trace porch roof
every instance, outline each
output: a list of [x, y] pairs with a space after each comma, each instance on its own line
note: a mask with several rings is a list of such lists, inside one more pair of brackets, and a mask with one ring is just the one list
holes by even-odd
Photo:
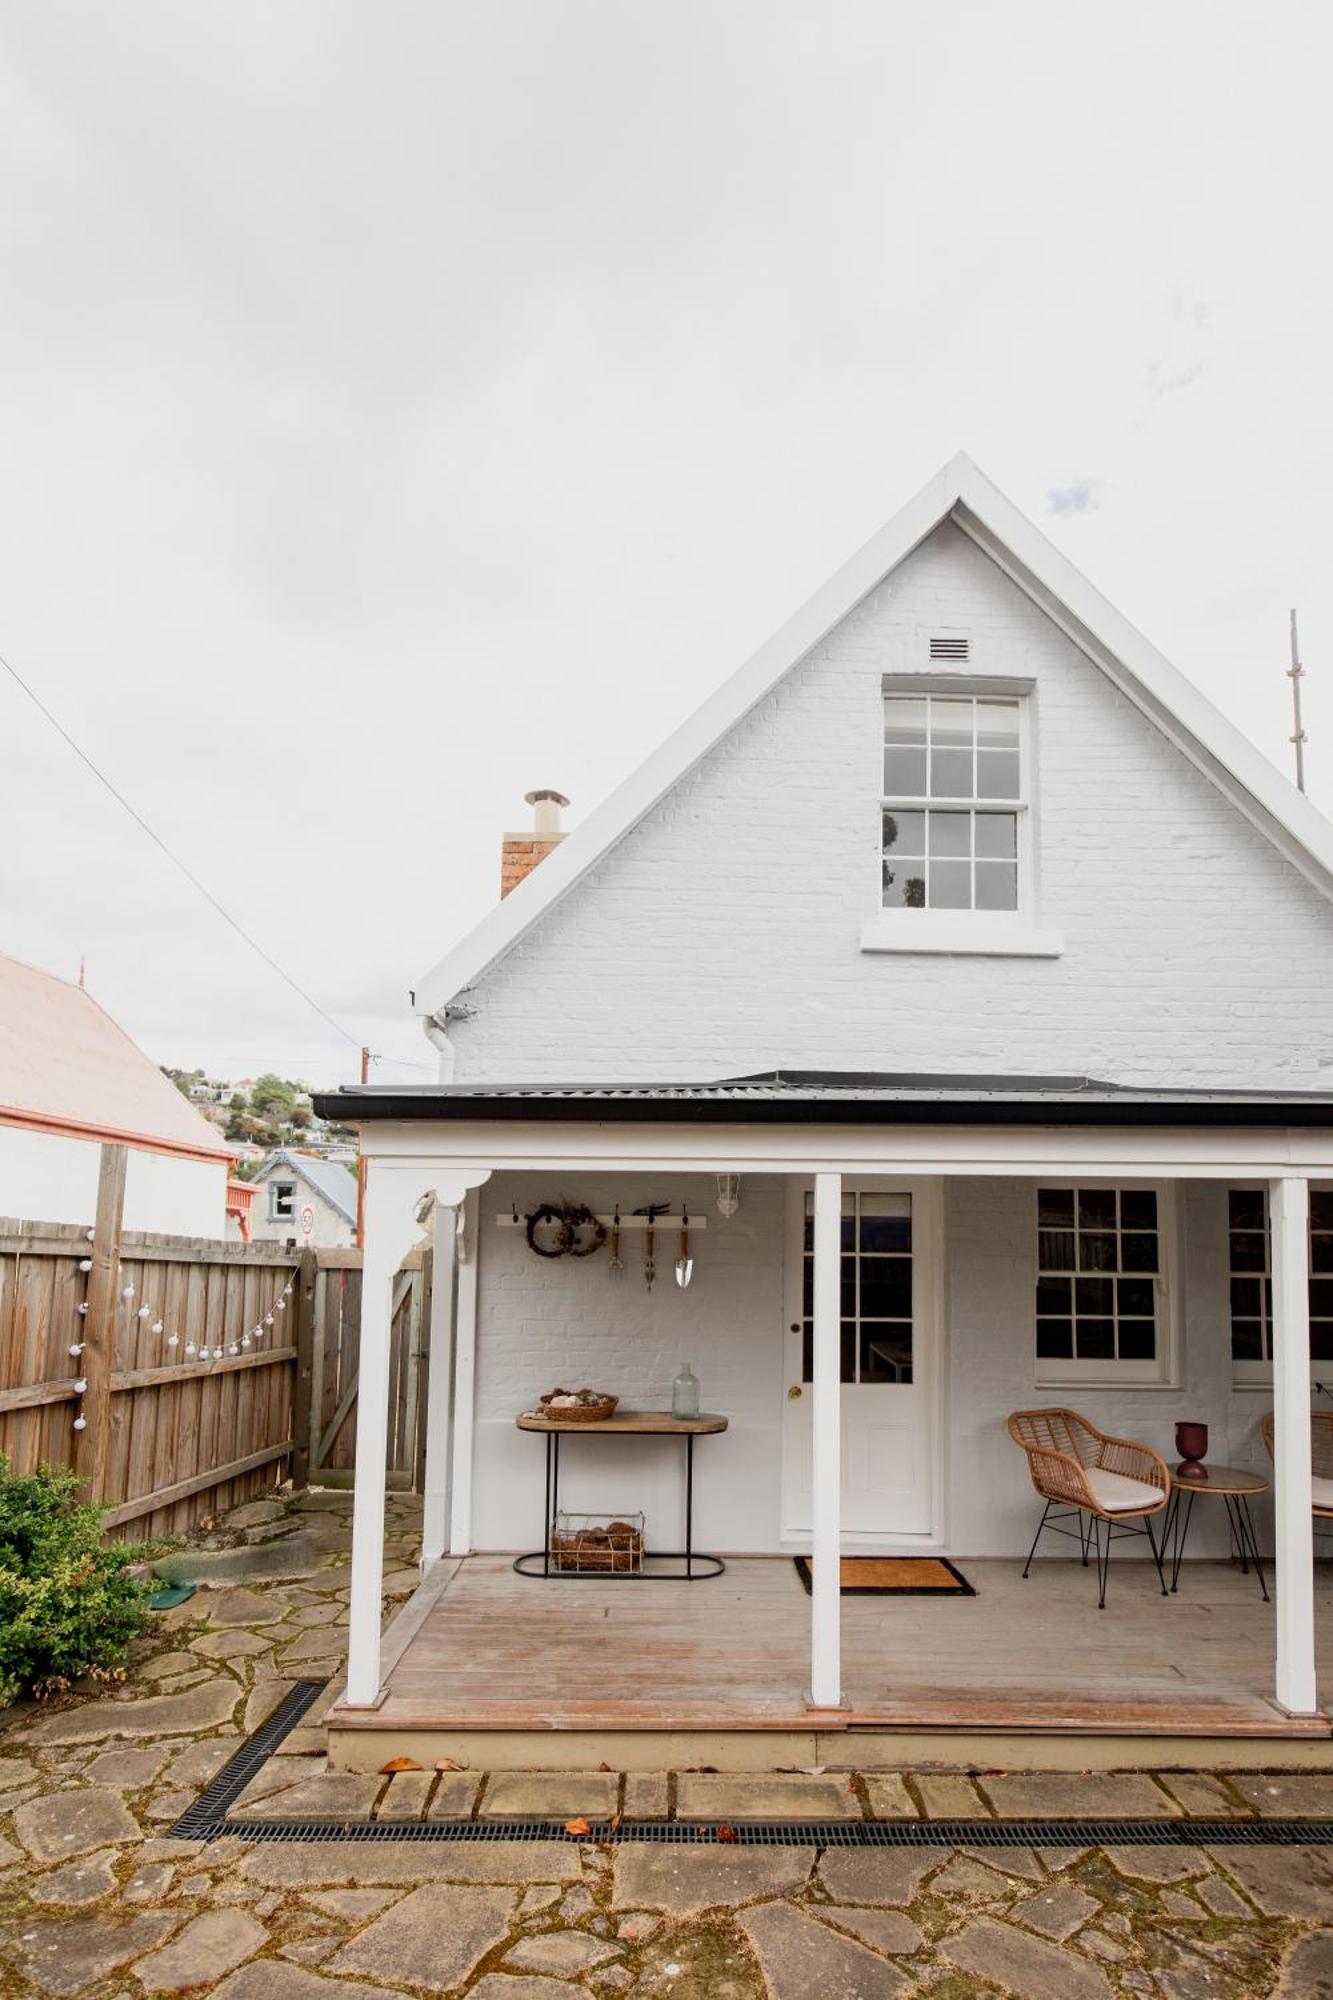
[[624, 1083], [571, 1082], [412, 1086], [348, 1086], [315, 1096], [318, 1115], [341, 1122], [484, 1120], [747, 1123], [1207, 1126], [1295, 1126], [1333, 1129], [1333, 1092], [1133, 1088], [1080, 1076], [926, 1074], [775, 1069], [758, 1074], [702, 1082]]

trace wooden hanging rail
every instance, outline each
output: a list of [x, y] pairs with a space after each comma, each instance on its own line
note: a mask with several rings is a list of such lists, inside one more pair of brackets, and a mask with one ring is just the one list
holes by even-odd
[[[679, 1230], [682, 1218], [678, 1207], [658, 1214], [652, 1219], [652, 1225], [659, 1237], [668, 1238], [673, 1229]], [[528, 1219], [526, 1215], [508, 1210], [496, 1212], [495, 1221], [499, 1227], [526, 1229]], [[622, 1233], [641, 1232], [648, 1228], [649, 1220], [646, 1216], [622, 1213], [619, 1219], [619, 1227]], [[691, 1210], [688, 1214], [688, 1227], [691, 1235], [705, 1231], [708, 1226], [707, 1217]], [[613, 1213], [598, 1214], [596, 1219], [609, 1231], [617, 1225]]]

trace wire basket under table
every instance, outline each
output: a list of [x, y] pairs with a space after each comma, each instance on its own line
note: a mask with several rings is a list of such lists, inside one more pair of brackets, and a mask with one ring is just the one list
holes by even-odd
[[560, 1511], [556, 1517], [550, 1545], [551, 1568], [556, 1571], [575, 1574], [629, 1574], [643, 1572], [645, 1517], [642, 1511], [613, 1516]]

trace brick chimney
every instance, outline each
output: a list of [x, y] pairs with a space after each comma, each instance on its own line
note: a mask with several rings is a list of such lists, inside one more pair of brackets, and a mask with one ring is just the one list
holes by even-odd
[[525, 794], [525, 802], [533, 808], [533, 825], [529, 831], [504, 833], [502, 837], [500, 896], [505, 897], [566, 837], [561, 825], [561, 810], [570, 804], [569, 799], [552, 789], [538, 789]]

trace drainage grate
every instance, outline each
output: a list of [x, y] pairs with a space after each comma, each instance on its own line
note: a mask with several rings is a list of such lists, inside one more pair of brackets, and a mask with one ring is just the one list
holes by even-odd
[[[1205, 1842], [1213, 1846], [1326, 1845], [1333, 1841], [1333, 1823], [1293, 1821], [917, 1821], [897, 1822], [845, 1822], [773, 1821], [736, 1824], [729, 1846], [794, 1846], [841, 1849], [974, 1847], [978, 1848], [1130, 1846], [1183, 1847]], [[211, 1840], [235, 1832], [254, 1842], [398, 1842], [475, 1844], [569, 1840], [562, 1821], [531, 1820], [450, 1822], [232, 1821], [222, 1817], [178, 1822], [171, 1834]], [[624, 1822], [616, 1828], [593, 1822], [581, 1842], [618, 1845], [627, 1842], [718, 1848], [717, 1826], [658, 1821]]]
[[227, 1824], [226, 1813], [279, 1744], [300, 1721], [328, 1684], [322, 1680], [298, 1680], [264, 1724], [249, 1738], [223, 1768], [216, 1779], [170, 1829], [168, 1837], [186, 1839], [214, 1839], [222, 1832], [236, 1830]]
[[[719, 1844], [717, 1825], [654, 1821], [592, 1822], [584, 1841], [608, 1844], [794, 1846], [822, 1848], [1073, 1847], [1141, 1845], [1157, 1847], [1271, 1845], [1327, 1845], [1333, 1843], [1333, 1821], [1269, 1820], [1035, 1820], [769, 1821], [736, 1823], [728, 1842]], [[452, 1842], [464, 1844], [569, 1840], [564, 1821], [544, 1819], [404, 1822], [229, 1820], [227, 1812], [287, 1734], [300, 1722], [328, 1683], [298, 1681], [271, 1716], [226, 1765], [212, 1784], [169, 1830], [171, 1838], [211, 1841], [233, 1833], [255, 1842]]]

